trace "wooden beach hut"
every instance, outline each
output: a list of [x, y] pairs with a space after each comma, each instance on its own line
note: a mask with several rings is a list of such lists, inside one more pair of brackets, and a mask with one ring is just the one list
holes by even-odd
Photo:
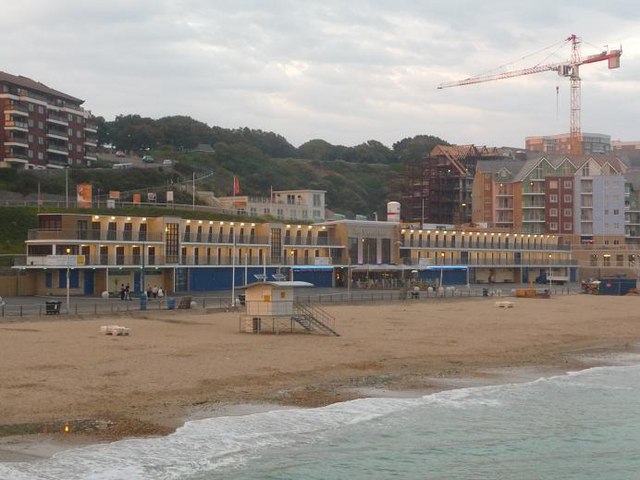
[[334, 329], [335, 325], [335, 319], [321, 308], [309, 303], [300, 303], [295, 301], [294, 288], [313, 287], [312, 283], [300, 281], [267, 281], [254, 283], [244, 286], [246, 311], [240, 317], [240, 331], [247, 333], [278, 333], [289, 332], [322, 333], [334, 335], [338, 335]]

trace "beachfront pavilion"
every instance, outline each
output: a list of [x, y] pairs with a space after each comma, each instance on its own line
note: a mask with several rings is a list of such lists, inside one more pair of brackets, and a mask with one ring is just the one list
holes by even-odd
[[342, 220], [310, 224], [264, 223], [193, 219], [171, 216], [153, 217], [93, 214], [40, 213], [38, 217], [38, 228], [29, 231], [25, 256], [17, 258], [14, 268], [20, 271], [20, 295], [60, 295], [66, 291], [68, 274], [71, 295], [99, 295], [105, 291], [116, 292], [120, 285], [130, 283], [132, 292], [140, 292], [147, 287], [156, 285], [169, 292], [197, 292], [227, 290], [259, 280], [282, 280], [307, 281], [318, 287], [369, 288], [396, 288], [411, 280], [431, 281], [436, 278], [446, 285], [454, 284], [502, 282], [526, 283], [543, 272], [563, 272], [575, 279], [576, 266], [569, 249], [556, 236], [520, 234], [482, 229], [421, 229], [393, 222], [357, 220]]

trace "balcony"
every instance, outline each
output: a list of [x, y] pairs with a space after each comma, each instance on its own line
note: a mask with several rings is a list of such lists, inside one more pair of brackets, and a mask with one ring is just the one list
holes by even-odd
[[16, 120], [11, 120], [6, 122], [5, 122], [4, 126], [5, 130], [18, 130], [22, 131], [27, 132], [29, 127], [27, 122], [15, 121]]
[[78, 240], [95, 241], [123, 241], [152, 243], [163, 242], [164, 238], [162, 233], [155, 233], [135, 232], [120, 230], [53, 230], [31, 229], [28, 232], [28, 240], [64, 240], [73, 242]]
[[15, 103], [9, 103], [5, 105], [5, 110], [4, 108], [5, 113], [16, 114], [26, 116], [28, 116], [29, 112], [27, 106], [25, 106]]
[[53, 129], [49, 128], [46, 133], [47, 137], [55, 139], [64, 141], [68, 141], [68, 134], [66, 130]]
[[26, 136], [23, 137], [12, 134], [14, 132], [7, 132], [5, 136], [5, 140], [4, 145], [7, 146], [13, 146], [17, 147], [28, 148], [28, 140]]
[[6, 150], [4, 156], [4, 160], [8, 162], [21, 163], [28, 163], [29, 159], [26, 153], [19, 153], [12, 149], [10, 150]]
[[[221, 235], [215, 234], [210, 235], [206, 232], [199, 233], [195, 232], [184, 232], [182, 238], [182, 242], [187, 243], [197, 243], [212, 244], [230, 246], [234, 245], [234, 238], [226, 234]], [[235, 239], [235, 243], [237, 246], [246, 245], [269, 245], [270, 241], [268, 236], [245, 235], [243, 236], [236, 235]]]
[[92, 124], [87, 124], [84, 126], [84, 130], [87, 132], [97, 133], [97, 126]]
[[68, 118], [53, 111], [48, 111], [47, 116], [47, 121], [51, 123], [66, 126], [64, 127], [68, 126]]
[[315, 238], [307, 239], [306, 237], [296, 238], [298, 237], [293, 237], [287, 238], [286, 236], [283, 240], [283, 245], [288, 246], [327, 246], [331, 245], [328, 238]]
[[[536, 259], [531, 260], [525, 259], [476, 259], [470, 258], [468, 262], [462, 263], [457, 259], [449, 260], [451, 259], [440, 260], [432, 266], [436, 268], [440, 266], [453, 266], [494, 267], [520, 267], [524, 266], [531, 267], [560, 267], [577, 266], [579, 261], [572, 259], [549, 259], [547, 258], [538, 260]], [[405, 258], [403, 264], [411, 266], [423, 266], [415, 259], [409, 259]]]

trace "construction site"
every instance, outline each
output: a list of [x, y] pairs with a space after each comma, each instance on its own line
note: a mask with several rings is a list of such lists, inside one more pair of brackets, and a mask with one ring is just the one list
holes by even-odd
[[[406, 165], [404, 174], [403, 189], [401, 196], [402, 206], [401, 216], [405, 221], [441, 225], [457, 225], [471, 222], [472, 202], [471, 190], [478, 161], [504, 158], [496, 148], [478, 147], [472, 145], [450, 146], [441, 145], [434, 148], [423, 160]], [[581, 80], [579, 70], [582, 65], [606, 61], [609, 69], [619, 68], [622, 48], [610, 50], [606, 48], [595, 54], [582, 56], [580, 51], [582, 40], [573, 33], [558, 45], [553, 45], [544, 50], [553, 50], [549, 55], [555, 54], [561, 47], [570, 46], [570, 58], [564, 61], [552, 63], [544, 63], [521, 69], [505, 70], [498, 73], [480, 75], [440, 84], [438, 89], [470, 85], [551, 71], [555, 72], [561, 77], [570, 79], [570, 131], [565, 153], [577, 156], [583, 155], [581, 124]]]

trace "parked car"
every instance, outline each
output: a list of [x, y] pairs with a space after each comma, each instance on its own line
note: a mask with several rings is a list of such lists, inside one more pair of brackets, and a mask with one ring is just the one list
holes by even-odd
[[126, 154], [122, 151], [116, 151], [115, 156], [119, 158], [123, 158], [126, 157]]
[[153, 157], [149, 155], [145, 155], [142, 160], [143, 160], [144, 163], [154, 163], [154, 161], [155, 161]]
[[173, 166], [174, 162], [172, 159], [164, 159], [162, 163], [163, 166]]

